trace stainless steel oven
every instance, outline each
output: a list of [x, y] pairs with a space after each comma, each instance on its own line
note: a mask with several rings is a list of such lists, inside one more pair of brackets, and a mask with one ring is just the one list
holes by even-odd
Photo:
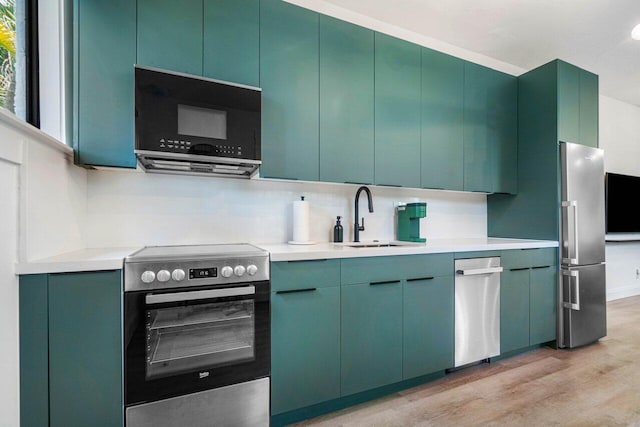
[[263, 426], [269, 423], [270, 318], [269, 305], [270, 290], [268, 253], [249, 245], [207, 245], [196, 246], [148, 247], [134, 254], [125, 260], [125, 332], [125, 383], [126, 423], [128, 427], [149, 426], [247, 425]]

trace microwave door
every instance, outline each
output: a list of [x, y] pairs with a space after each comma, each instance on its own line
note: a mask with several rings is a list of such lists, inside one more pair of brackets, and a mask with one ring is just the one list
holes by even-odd
[[605, 222], [604, 167], [603, 150], [596, 149], [578, 144], [566, 143], [562, 142], [561, 149], [562, 199], [561, 203], [562, 239], [561, 245], [562, 265], [587, 265], [600, 263], [605, 261]]

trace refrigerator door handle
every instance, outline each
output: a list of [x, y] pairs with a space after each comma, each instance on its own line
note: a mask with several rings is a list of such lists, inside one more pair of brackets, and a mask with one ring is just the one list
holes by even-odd
[[[573, 270], [570, 271], [564, 270], [562, 272], [563, 276], [567, 276], [569, 280], [568, 286], [567, 290], [568, 290], [567, 294], [569, 301], [563, 301], [563, 307], [573, 310], [580, 311], [580, 288], [579, 271]], [[574, 282], [575, 284], [575, 292], [571, 292], [571, 277], [575, 278]], [[575, 298], [575, 303], [571, 301]], [[572, 293], [575, 296], [572, 299]]]
[[[573, 209], [573, 217], [572, 221], [573, 227], [571, 227], [573, 230], [573, 245], [569, 245], [567, 240], [567, 258], [563, 258], [563, 263], [568, 264], [572, 264], [574, 265], [579, 264], [578, 260], [579, 256], [578, 251], [579, 251], [578, 222], [578, 203], [576, 199], [571, 201], [562, 201], [561, 206], [567, 209], [567, 220], [569, 223], [569, 208], [572, 207]], [[575, 257], [571, 258], [571, 252], [572, 246]], [[568, 241], [568, 235], [567, 238]]]

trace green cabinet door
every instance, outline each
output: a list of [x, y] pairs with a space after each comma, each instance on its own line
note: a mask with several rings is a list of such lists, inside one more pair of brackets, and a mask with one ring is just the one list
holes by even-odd
[[110, 166], [134, 168], [137, 164], [134, 153], [133, 108], [134, 81], [133, 67], [136, 61], [136, 3], [128, 0], [89, 0], [76, 2], [74, 84], [74, 109], [73, 143], [76, 153], [76, 163], [87, 165]]
[[598, 138], [599, 97], [598, 92], [598, 76], [585, 70], [581, 70], [580, 75], [580, 103], [579, 107], [580, 121], [580, 142], [581, 144], [597, 148], [599, 139]]
[[492, 153], [494, 168], [492, 172], [492, 192], [513, 194], [517, 193], [517, 145], [518, 141], [517, 118], [518, 111], [517, 98], [517, 77], [498, 72], [494, 72], [492, 80], [492, 101], [493, 109], [489, 125], [491, 129], [492, 146]]
[[489, 120], [490, 98], [489, 88], [492, 74], [489, 69], [469, 62], [464, 62], [464, 137], [463, 154], [464, 164], [464, 191], [470, 191], [491, 192], [492, 182], [491, 176], [493, 172], [494, 164], [490, 147], [491, 143], [488, 127]]
[[319, 29], [318, 14], [279, 0], [262, 0], [260, 6], [260, 84], [262, 88], [262, 158], [261, 175], [265, 177], [297, 179], [314, 181], [319, 179], [319, 122], [318, 35]]
[[557, 95], [558, 111], [557, 115], [558, 135], [558, 140], [565, 142], [580, 143], [580, 69], [572, 65], [562, 61], [557, 61], [557, 85], [558, 91]]
[[504, 353], [529, 346], [529, 269], [526, 268], [504, 270], [501, 277], [500, 306], [500, 341], [501, 353]]
[[430, 188], [453, 190], [463, 190], [463, 112], [464, 62], [460, 59], [423, 47], [422, 52], [421, 114], [422, 118], [421, 149], [421, 187]]
[[259, 28], [260, 8], [259, 0], [204, 0], [204, 9], [203, 72], [204, 76], [217, 79], [254, 86], [259, 86]]
[[49, 427], [49, 393], [48, 326], [48, 275], [44, 274], [19, 276], [19, 313], [20, 399], [20, 424], [25, 427]]
[[465, 62], [464, 73], [464, 190], [469, 191], [515, 193], [517, 184], [517, 78], [473, 63]]
[[530, 345], [551, 341], [556, 339], [557, 296], [557, 267], [554, 265], [545, 267], [535, 267], [531, 269], [530, 278]]
[[320, 180], [334, 182], [352, 182], [369, 184], [373, 183], [374, 173], [374, 32], [358, 26], [326, 16], [320, 16], [319, 74], [320, 78]]
[[403, 296], [403, 380], [447, 369], [454, 365], [454, 287], [453, 276], [444, 276], [431, 279], [411, 280], [404, 283]]
[[137, 25], [137, 62], [141, 65], [156, 67], [169, 70], [197, 75], [202, 75], [203, 43], [203, 0], [185, 0], [181, 1], [167, 0], [138, 0]]
[[393, 383], [402, 380], [402, 333], [403, 329], [402, 314], [402, 286], [400, 280], [391, 283], [350, 285], [341, 287], [341, 394], [345, 396]]
[[375, 33], [375, 184], [382, 185], [413, 187], [420, 187], [420, 174], [421, 170], [420, 157], [421, 116], [420, 112], [421, 102], [421, 50], [420, 46], [380, 33]]
[[284, 291], [272, 293], [271, 308], [271, 405], [273, 415], [300, 408], [340, 397], [340, 286], [333, 286], [298, 292]]
[[104, 272], [60, 274], [49, 275], [49, 373], [50, 427], [65, 427], [94, 425], [123, 426], [123, 405], [122, 390], [123, 384], [122, 359], [123, 345], [122, 340], [121, 271]]

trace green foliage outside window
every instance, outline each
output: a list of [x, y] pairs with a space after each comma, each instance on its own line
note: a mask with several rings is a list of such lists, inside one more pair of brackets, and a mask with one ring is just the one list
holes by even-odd
[[15, 68], [16, 46], [15, 42], [16, 38], [16, 23], [14, 11], [15, 0], [0, 0], [0, 105], [13, 112], [15, 111]]

